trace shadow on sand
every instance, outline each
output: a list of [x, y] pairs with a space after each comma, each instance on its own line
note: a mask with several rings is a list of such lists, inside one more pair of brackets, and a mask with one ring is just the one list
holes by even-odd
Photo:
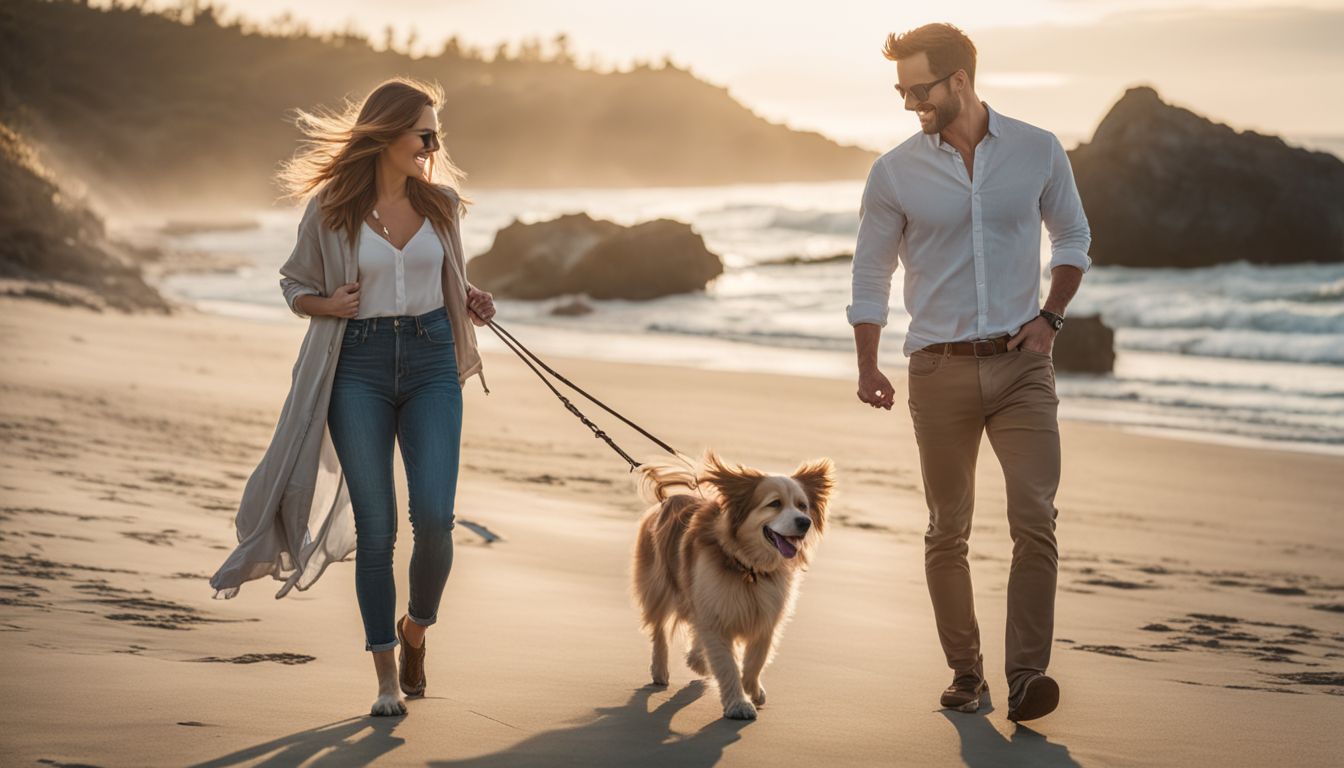
[[649, 701], [662, 688], [647, 686], [636, 690], [623, 706], [596, 709], [594, 719], [577, 725], [539, 733], [499, 752], [464, 760], [429, 761], [431, 768], [538, 768], [556, 766], [585, 766], [593, 768], [640, 766], [679, 768], [706, 768], [718, 762], [727, 746], [740, 738], [739, 732], [747, 722], [716, 719], [692, 734], [676, 734], [671, 729], [671, 721], [677, 712], [700, 698], [708, 688], [703, 680], [689, 683], [650, 712]]
[[1081, 768], [1080, 764], [1071, 757], [1067, 746], [1049, 742], [1045, 736], [1021, 724], [1016, 724], [1010, 739], [1005, 737], [987, 720], [987, 715], [995, 710], [987, 695], [984, 706], [975, 714], [954, 712], [946, 709], [941, 712], [956, 729], [960, 739], [962, 760], [968, 768], [1012, 768], [1018, 766], [1025, 768]]
[[[747, 723], [717, 719], [692, 734], [680, 735], [671, 731], [671, 721], [677, 712], [700, 698], [708, 688], [704, 681], [692, 681], [650, 712], [650, 698], [665, 689], [649, 686], [636, 690], [624, 705], [597, 709], [586, 722], [533, 735], [501, 752], [460, 760], [430, 760], [427, 765], [437, 768], [524, 768], [574, 765], [595, 768], [637, 765], [654, 767], [705, 768], [717, 764], [727, 746], [740, 738], [739, 731]], [[384, 757], [406, 741], [392, 735], [401, 718], [353, 717], [239, 750], [218, 758], [194, 764], [193, 768], [220, 768], [242, 764], [262, 766], [288, 766], [309, 763], [322, 766], [368, 765]]]
[[219, 768], [247, 763], [256, 766], [292, 766], [306, 763], [321, 754], [311, 765], [366, 765], [381, 758], [403, 744], [406, 740], [391, 735], [401, 719], [360, 716], [313, 728], [237, 751], [215, 759], [194, 764], [191, 768]]

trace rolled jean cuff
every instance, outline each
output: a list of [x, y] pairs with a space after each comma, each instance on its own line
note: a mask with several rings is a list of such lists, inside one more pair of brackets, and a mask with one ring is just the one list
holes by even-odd
[[380, 652], [394, 649], [398, 645], [398, 641], [394, 638], [392, 641], [375, 645], [370, 644], [366, 642], [366, 650], [372, 652]]
[[407, 616], [408, 620], [420, 626], [427, 627], [431, 626], [437, 622], [437, 615], [432, 616], [428, 619], [420, 619], [414, 616], [408, 609]]

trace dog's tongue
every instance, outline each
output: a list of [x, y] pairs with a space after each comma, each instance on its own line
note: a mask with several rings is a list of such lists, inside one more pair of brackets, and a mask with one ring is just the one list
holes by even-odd
[[780, 535], [767, 527], [767, 531], [773, 543], [784, 558], [793, 558], [797, 553], [797, 549], [787, 538]]

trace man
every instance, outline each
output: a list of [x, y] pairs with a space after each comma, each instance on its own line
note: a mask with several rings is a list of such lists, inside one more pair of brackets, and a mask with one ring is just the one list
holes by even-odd
[[[926, 574], [942, 648], [955, 676], [941, 698], [942, 706], [974, 713], [986, 687], [967, 556], [974, 496], [975, 467], [982, 434], [986, 432], [1005, 475], [1009, 527], [1014, 546], [1007, 597], [1006, 660], [1010, 721], [1032, 720], [1055, 710], [1059, 686], [1045, 674], [1051, 651], [1057, 568], [1054, 499], [1061, 469], [1052, 348], [1068, 305], [1089, 266], [1090, 233], [1064, 149], [1052, 133], [996, 113], [974, 93], [976, 49], [964, 33], [949, 24], [930, 24], [887, 39], [884, 55], [897, 63], [898, 91], [923, 130], [878, 159], [867, 178], [853, 268], [853, 301], [846, 311], [855, 335], [859, 367], [858, 398], [876, 408], [891, 409], [894, 388], [878, 367], [879, 337], [887, 319], [891, 279], [898, 262], [904, 266], [904, 302], [911, 319], [903, 350], [909, 358], [909, 406], [920, 456], [930, 520], [925, 537]], [[1051, 234], [1050, 291], [1043, 309], [1039, 306], [1041, 221]]]

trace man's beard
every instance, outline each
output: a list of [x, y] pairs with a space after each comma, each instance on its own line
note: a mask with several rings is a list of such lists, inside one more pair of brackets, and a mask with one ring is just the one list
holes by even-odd
[[961, 105], [958, 99], [952, 98], [941, 104], [932, 102], [933, 110], [933, 118], [927, 125], [921, 121], [921, 129], [927, 135], [934, 135], [939, 133], [959, 116]]

